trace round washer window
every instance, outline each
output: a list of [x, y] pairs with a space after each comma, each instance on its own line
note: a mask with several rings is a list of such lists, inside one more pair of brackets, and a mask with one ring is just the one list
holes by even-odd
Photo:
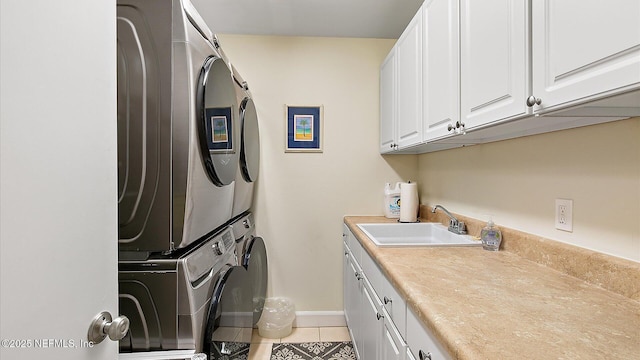
[[201, 70], [198, 83], [197, 95], [198, 127], [200, 147], [204, 166], [208, 176], [213, 183], [218, 186], [228, 185], [235, 180], [239, 158], [239, 148], [236, 124], [237, 101], [231, 72], [222, 59], [212, 56], [206, 60]]

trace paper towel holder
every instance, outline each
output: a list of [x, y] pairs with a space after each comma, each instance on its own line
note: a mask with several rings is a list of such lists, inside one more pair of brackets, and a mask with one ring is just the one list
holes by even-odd
[[418, 196], [417, 185], [415, 182], [413, 184], [410, 180], [406, 183], [400, 183], [401, 197], [400, 214], [399, 223], [414, 223], [418, 222], [419, 198]]

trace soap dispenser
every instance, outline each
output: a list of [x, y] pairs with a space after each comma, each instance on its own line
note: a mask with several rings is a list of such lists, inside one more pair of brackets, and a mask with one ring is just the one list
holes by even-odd
[[486, 225], [481, 231], [481, 238], [483, 249], [491, 251], [498, 251], [500, 246], [501, 240], [502, 239], [500, 230], [493, 222], [490, 217]]

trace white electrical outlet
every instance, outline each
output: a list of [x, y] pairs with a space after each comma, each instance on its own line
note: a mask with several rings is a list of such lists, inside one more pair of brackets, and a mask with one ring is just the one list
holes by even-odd
[[573, 206], [573, 201], [569, 199], [555, 199], [555, 228], [563, 231], [572, 232], [573, 228], [572, 224]]

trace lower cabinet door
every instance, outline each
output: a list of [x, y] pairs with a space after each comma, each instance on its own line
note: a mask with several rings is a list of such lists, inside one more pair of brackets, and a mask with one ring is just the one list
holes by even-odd
[[383, 360], [379, 355], [379, 349], [381, 341], [382, 314], [380, 313], [382, 305], [372, 288], [370, 283], [365, 277], [361, 280], [363, 283], [363, 305], [362, 303], [363, 315], [361, 325], [362, 346], [359, 350], [360, 360]]
[[414, 356], [410, 348], [407, 346], [405, 351], [406, 355], [406, 360], [418, 360]]
[[390, 315], [384, 307], [382, 313], [384, 318], [383, 325], [383, 329], [380, 355], [380, 359], [389, 360], [403, 360], [406, 358], [407, 346], [398, 330], [392, 320]]

